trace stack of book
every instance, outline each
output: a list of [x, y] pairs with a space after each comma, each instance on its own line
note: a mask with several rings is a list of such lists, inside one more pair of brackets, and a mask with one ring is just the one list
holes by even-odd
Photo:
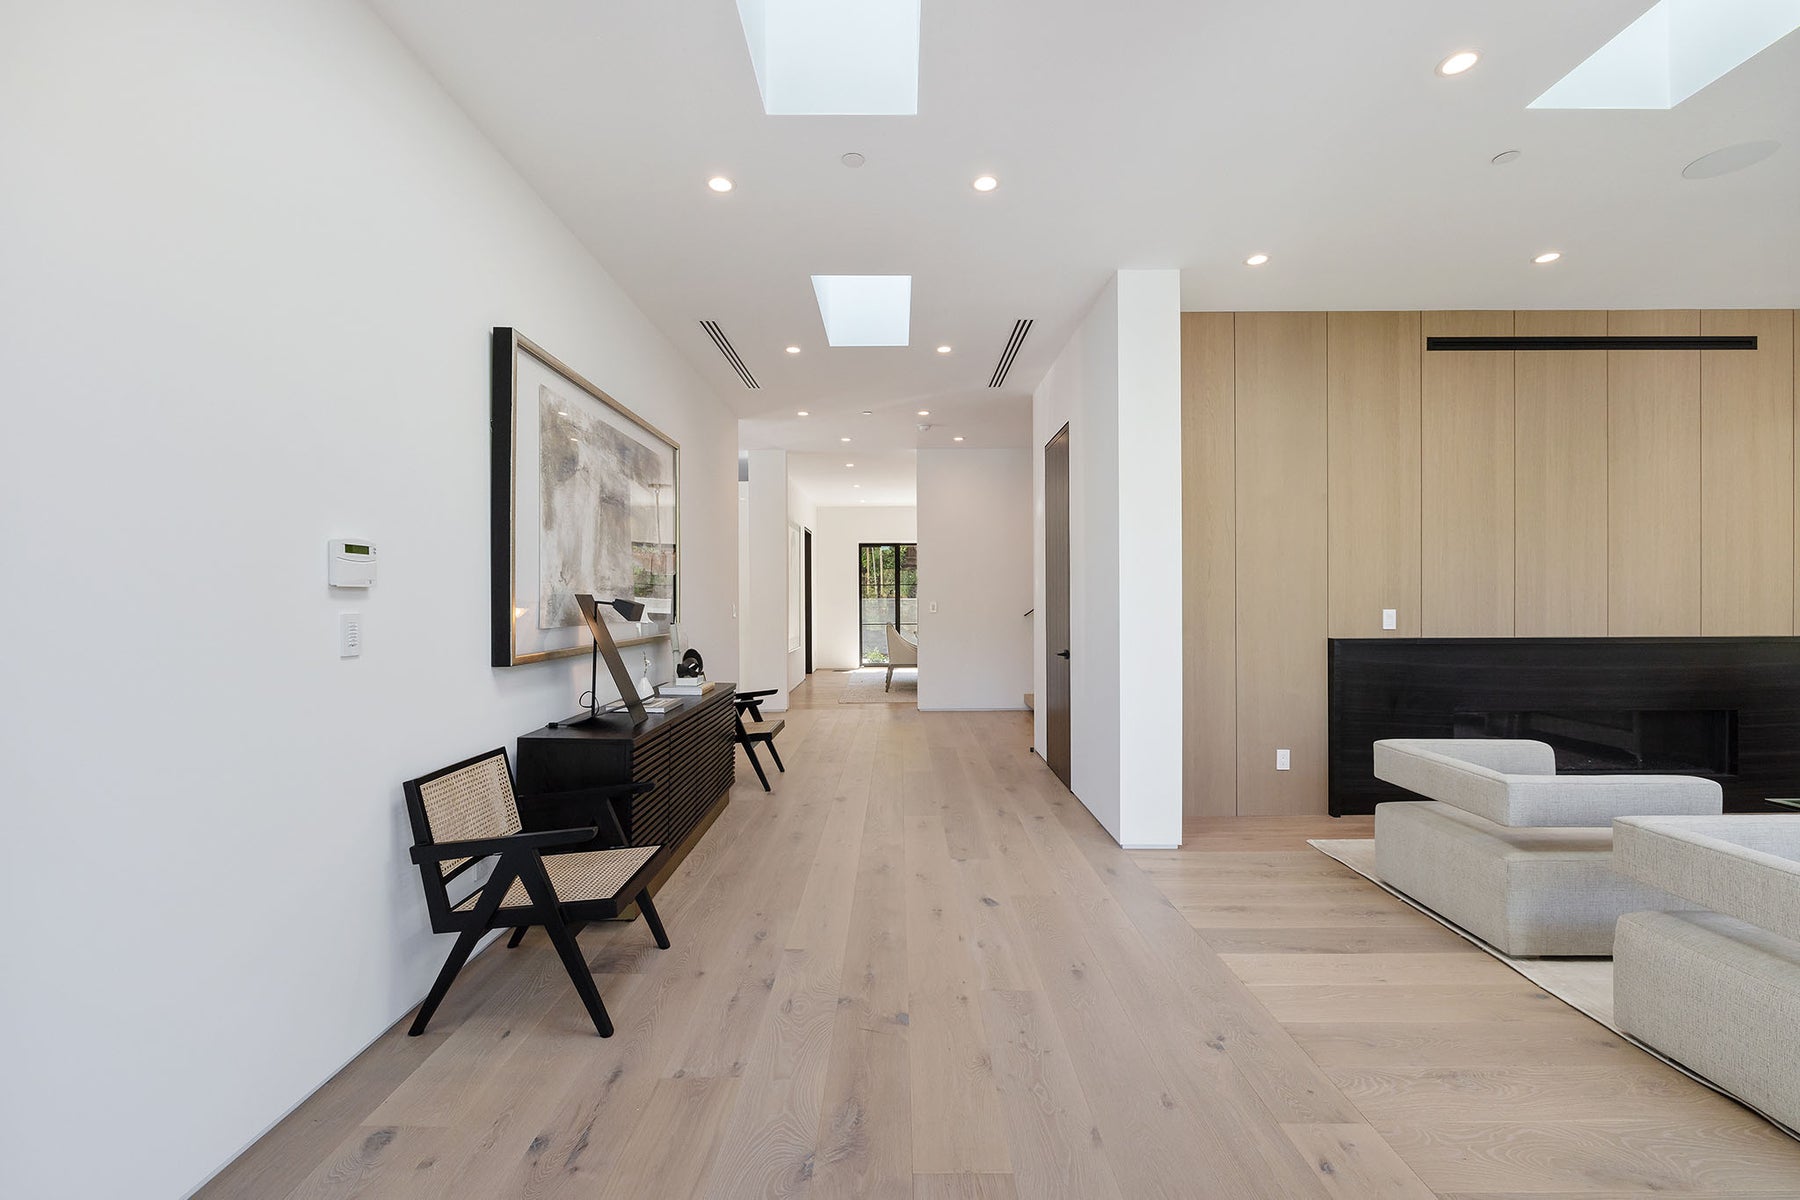
[[656, 692], [658, 696], [683, 697], [695, 697], [704, 695], [716, 685], [707, 681], [702, 677], [687, 677], [678, 679], [670, 683], [657, 685]]

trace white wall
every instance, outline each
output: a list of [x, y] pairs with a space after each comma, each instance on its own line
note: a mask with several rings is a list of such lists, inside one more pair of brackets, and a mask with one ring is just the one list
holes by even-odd
[[[488, 333], [513, 324], [681, 442], [684, 631], [721, 679], [735, 675], [735, 420], [375, 16], [352, 0], [70, 3], [8, 7], [0, 50], [0, 370], [7, 382], [9, 428], [0, 442], [5, 703], [7, 909], [17, 917], [0, 989], [0, 1024], [10, 1031], [0, 1189], [17, 1196], [175, 1196], [190, 1191], [418, 1001], [449, 947], [427, 931], [399, 781], [499, 744], [573, 709], [586, 667], [572, 660], [504, 670], [488, 666]], [[327, 593], [324, 544], [332, 536], [369, 537], [381, 550], [379, 584], [360, 599]], [[336, 617], [353, 608], [366, 616], [365, 655], [338, 660]]]
[[814, 670], [850, 670], [860, 663], [858, 599], [859, 591], [858, 546], [865, 542], [909, 543], [918, 541], [917, 510], [908, 506], [826, 506], [817, 508], [814, 547]]
[[1071, 432], [1070, 605], [1072, 790], [1116, 839], [1126, 846], [1177, 846], [1181, 836], [1181, 696], [1155, 648], [1180, 637], [1180, 330], [1179, 273], [1171, 270], [1122, 270], [1108, 283], [1034, 395], [1034, 689], [1039, 697], [1033, 732], [1038, 753], [1045, 753], [1044, 684], [1043, 446], [1067, 422]]
[[1032, 618], [1025, 615], [1033, 604], [1032, 452], [1024, 449], [956, 450], [919, 450], [917, 463], [920, 624], [919, 709], [924, 710], [1022, 709], [1024, 693], [1032, 689]]
[[764, 703], [766, 708], [783, 712], [788, 705], [787, 596], [787, 530], [790, 498], [785, 450], [754, 450], [749, 452], [748, 508], [749, 578], [746, 588], [747, 602], [740, 621], [741, 671], [737, 683], [741, 691], [776, 689], [776, 694]]
[[[788, 487], [788, 522], [802, 530], [800, 545], [792, 549], [799, 555], [798, 563], [789, 569], [787, 577], [791, 587], [794, 580], [800, 579], [799, 593], [790, 599], [790, 603], [800, 605], [801, 628], [801, 640], [798, 648], [788, 652], [787, 665], [787, 680], [790, 690], [806, 682], [805, 649], [804, 578], [804, 530], [817, 528], [817, 508], [809, 495], [790, 480]], [[785, 613], [782, 636], [786, 637], [787, 627]]]

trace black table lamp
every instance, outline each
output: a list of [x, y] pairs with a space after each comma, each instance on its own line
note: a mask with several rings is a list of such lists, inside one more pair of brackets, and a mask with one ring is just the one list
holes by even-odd
[[[647, 713], [602, 616], [600, 604], [592, 594], [577, 594], [576, 600], [593, 640], [593, 651], [588, 713], [573, 721], [559, 722], [564, 726], [595, 720], [601, 716], [597, 690], [598, 664], [600, 657], [604, 656], [621, 698], [634, 721], [641, 722], [647, 719]], [[625, 620], [634, 622], [642, 620], [645, 610], [643, 603], [618, 598], [611, 600], [609, 606]]]

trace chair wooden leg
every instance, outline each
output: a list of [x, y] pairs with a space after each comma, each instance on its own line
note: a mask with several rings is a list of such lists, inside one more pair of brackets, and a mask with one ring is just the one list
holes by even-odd
[[520, 871], [520, 877], [537, 908], [543, 915], [543, 924], [599, 1035], [604, 1038], [613, 1036], [614, 1028], [600, 996], [591, 971], [559, 911], [554, 893], [540, 861], [529, 865]]
[[777, 752], [772, 740], [766, 744], [774, 763], [780, 772], [785, 773], [785, 768]]
[[423, 1002], [408, 1032], [408, 1036], [416, 1037], [425, 1032], [429, 1021], [446, 995], [452, 983], [485, 931], [481, 929], [469, 929], [460, 933], [427, 996]]
[[745, 742], [744, 746], [746, 754], [766, 793], [772, 791], [764, 771], [755, 753], [753, 743]]
[[515, 928], [507, 943], [507, 949], [516, 948], [522, 941], [527, 931], [528, 926], [520, 926]]
[[659, 915], [653, 904], [650, 892], [647, 888], [638, 893], [636, 902], [659, 948], [666, 949], [670, 947], [670, 943]]

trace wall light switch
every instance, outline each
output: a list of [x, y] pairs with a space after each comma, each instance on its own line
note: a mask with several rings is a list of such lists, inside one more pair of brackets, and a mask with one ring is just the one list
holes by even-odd
[[928, 611], [931, 613], [937, 613], [938, 609], [938, 603], [934, 601], [929, 603]]
[[1286, 771], [1290, 769], [1291, 765], [1290, 750], [1285, 748], [1276, 749], [1276, 769], [1279, 771]]
[[1397, 630], [1397, 609], [1389, 608], [1382, 609], [1382, 630]]
[[360, 613], [352, 612], [340, 613], [339, 630], [339, 658], [351, 658], [360, 656], [362, 645], [362, 626]]

